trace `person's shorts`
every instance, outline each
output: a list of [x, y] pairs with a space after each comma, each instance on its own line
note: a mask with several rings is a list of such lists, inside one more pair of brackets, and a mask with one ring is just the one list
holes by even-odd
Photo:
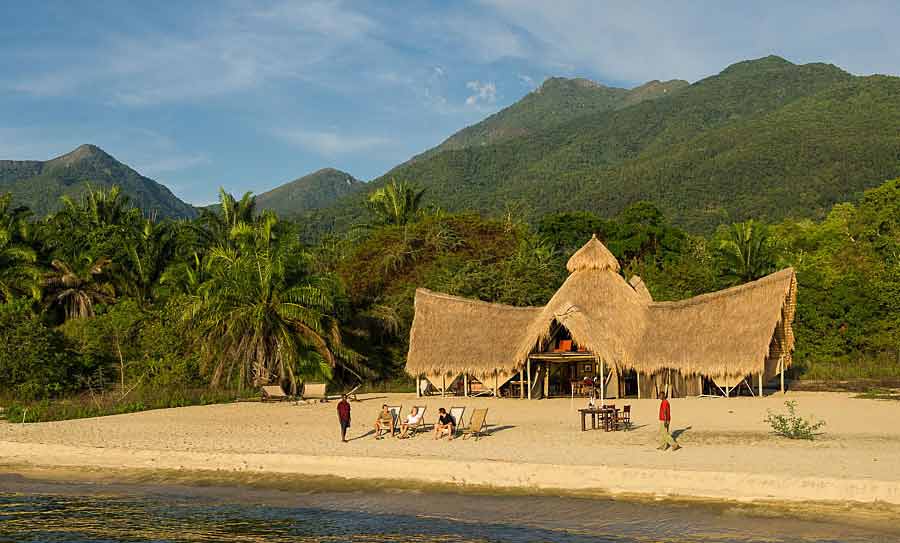
[[348, 429], [350, 426], [350, 422], [349, 420], [345, 421], [341, 420], [340, 423], [341, 429], [344, 430]]

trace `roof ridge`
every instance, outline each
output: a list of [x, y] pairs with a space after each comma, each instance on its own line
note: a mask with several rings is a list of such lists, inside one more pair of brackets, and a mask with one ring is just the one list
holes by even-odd
[[542, 310], [546, 306], [514, 306], [506, 304], [485, 301], [477, 299], [469, 298], [433, 291], [423, 287], [416, 288], [416, 294], [421, 293], [431, 297], [445, 299], [475, 305], [487, 306], [496, 308], [516, 310], [525, 310], [532, 311], [538, 309]]
[[690, 298], [680, 300], [668, 301], [653, 301], [647, 305], [652, 308], [670, 308], [683, 307], [705, 302], [711, 300], [731, 296], [742, 292], [759, 288], [784, 277], [793, 275], [794, 271], [793, 267], [788, 267], [781, 270], [774, 272], [756, 280], [713, 292], [701, 294]]

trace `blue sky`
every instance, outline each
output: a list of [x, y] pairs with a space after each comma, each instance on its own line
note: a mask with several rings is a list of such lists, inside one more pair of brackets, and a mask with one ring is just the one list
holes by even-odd
[[195, 204], [212, 202], [220, 185], [237, 194], [247, 190], [258, 193], [322, 167], [338, 167], [366, 181], [523, 96], [548, 76], [581, 76], [615, 86], [632, 86], [654, 79], [702, 79], [739, 60], [777, 54], [797, 63], [828, 61], [856, 74], [900, 74], [900, 8], [893, 2], [838, 3], [822, 2], [696, 2], [671, 6], [669, 2], [528, 1], [496, 0], [445, 2], [300, 2], [132, 2], [111, 0], [27, 2], [0, 0], [0, 159], [47, 159], [92, 142]]

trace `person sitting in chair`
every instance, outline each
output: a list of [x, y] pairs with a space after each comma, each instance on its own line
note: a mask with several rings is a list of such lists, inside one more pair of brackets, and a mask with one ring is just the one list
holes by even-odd
[[439, 414], [438, 421], [435, 425], [435, 435], [434, 439], [436, 440], [442, 437], [446, 432], [449, 436], [448, 440], [452, 440], [455, 431], [456, 423], [453, 416], [447, 412], [443, 407], [438, 409]]
[[400, 425], [400, 438], [405, 438], [409, 437], [408, 432], [410, 427], [418, 425], [422, 419], [424, 413], [424, 409], [421, 410], [417, 407], [413, 407], [410, 412], [410, 413]]
[[375, 433], [376, 439], [381, 439], [383, 431], [389, 430], [392, 436], [394, 434], [395, 426], [394, 418], [392, 413], [385, 403], [375, 422]]

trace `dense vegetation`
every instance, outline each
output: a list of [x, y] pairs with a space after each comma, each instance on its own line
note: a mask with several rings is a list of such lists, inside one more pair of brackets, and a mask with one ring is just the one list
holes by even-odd
[[274, 188], [257, 196], [257, 208], [261, 210], [270, 210], [284, 217], [288, 217], [331, 205], [340, 198], [364, 188], [364, 183], [345, 172], [331, 168], [325, 168]]
[[12, 193], [14, 206], [26, 206], [40, 216], [59, 210], [61, 206], [61, 197], [78, 198], [88, 191], [89, 185], [110, 189], [115, 184], [140, 207], [161, 217], [178, 218], [196, 217], [196, 211], [192, 206], [180, 200], [164, 186], [136, 172], [94, 145], [82, 145], [71, 152], [48, 161], [28, 161], [0, 160], [0, 193]]
[[671, 224], [656, 206], [642, 201], [610, 218], [583, 211], [547, 214], [530, 225], [512, 214], [503, 220], [472, 213], [452, 214], [420, 208], [421, 190], [409, 182], [393, 181], [367, 203], [377, 219], [351, 233], [309, 245], [302, 243], [302, 228], [269, 212], [256, 213], [254, 198], [221, 194], [220, 205], [191, 221], [149, 220], [116, 189], [91, 191], [79, 200], [66, 200], [59, 211], [40, 221], [0, 198], [0, 343], [0, 385], [16, 416], [26, 420], [120, 412], [158, 406], [208, 402], [250, 393], [261, 383], [279, 383], [293, 391], [305, 379], [329, 379], [337, 386], [402, 379], [415, 287], [517, 305], [544, 304], [565, 278], [564, 260], [596, 232], [622, 262], [624, 275], [640, 274], [657, 300], [684, 298], [756, 278], [784, 266], [795, 266], [800, 286], [796, 326], [797, 344], [795, 372], [799, 377], [898, 377], [900, 364], [900, 179], [868, 191], [858, 204], [836, 204], [825, 219], [722, 225], [708, 237], [693, 235]]
[[[900, 125], [900, 78], [879, 76], [857, 77], [826, 64], [795, 65], [776, 56], [735, 64], [719, 74], [654, 99], [606, 110], [599, 99], [592, 107], [572, 108], [564, 95], [533, 108], [532, 95], [494, 117], [513, 118], [504, 124], [493, 117], [450, 138], [444, 145], [398, 167], [371, 183], [370, 192], [393, 178], [415, 179], [426, 191], [425, 203], [452, 212], [474, 209], [498, 216], [510, 210], [534, 220], [549, 212], [581, 210], [612, 217], [637, 201], [651, 201], [677, 225], [695, 233], [711, 233], [719, 224], [758, 219], [775, 222], [790, 218], [822, 219], [835, 203], [853, 201], [881, 181], [900, 175], [896, 126]], [[347, 228], [359, 220], [365, 193], [345, 197], [331, 209], [315, 213], [316, 224]], [[545, 122], [551, 111], [564, 111], [559, 122]], [[492, 137], [493, 130], [504, 137]]]

